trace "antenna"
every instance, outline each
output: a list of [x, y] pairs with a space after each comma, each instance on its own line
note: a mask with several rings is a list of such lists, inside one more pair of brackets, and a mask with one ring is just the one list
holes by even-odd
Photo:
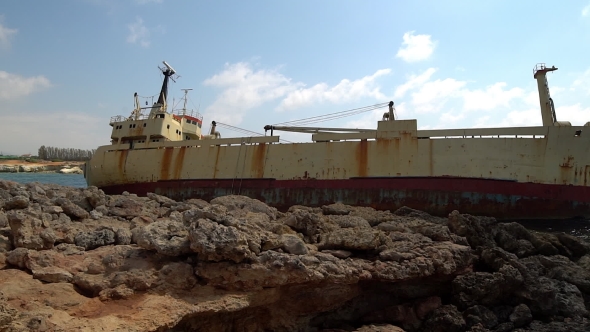
[[176, 71], [165, 61], [163, 61], [163, 63], [166, 67], [169, 71], [170, 69], [170, 75], [172, 75], [176, 73]]
[[188, 91], [194, 90], [191, 88], [185, 88], [187, 89], [182, 89], [180, 90], [184, 91], [184, 100], [183, 113], [183, 117], [186, 113], [186, 111], [187, 97]]

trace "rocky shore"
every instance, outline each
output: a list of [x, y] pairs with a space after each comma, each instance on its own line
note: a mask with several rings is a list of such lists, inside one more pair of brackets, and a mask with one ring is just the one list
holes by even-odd
[[108, 196], [94, 187], [82, 189], [35, 183], [25, 185], [0, 180], [0, 331], [15, 331], [401, 331], [589, 331], [588, 312], [590, 297], [590, 245], [571, 235], [533, 232], [516, 223], [499, 223], [495, 219], [465, 215], [455, 211], [443, 219], [407, 208], [391, 212], [334, 204], [315, 209], [295, 205], [285, 214], [258, 201], [242, 196], [224, 196], [208, 202], [196, 199], [179, 202], [153, 194], [143, 198], [128, 194]]
[[0, 164], [0, 173], [18, 173], [23, 172], [32, 173], [52, 173], [75, 174], [83, 174], [83, 170], [81, 169], [80, 165], [56, 164], [10, 164], [8, 165], [4, 164]]

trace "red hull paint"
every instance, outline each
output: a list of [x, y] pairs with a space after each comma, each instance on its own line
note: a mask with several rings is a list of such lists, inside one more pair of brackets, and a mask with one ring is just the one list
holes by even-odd
[[319, 206], [336, 202], [352, 205], [369, 206], [382, 210], [394, 210], [402, 206], [406, 206], [425, 211], [435, 215], [445, 216], [454, 209], [464, 213], [493, 216], [500, 219], [560, 219], [578, 217], [590, 218], [590, 187], [581, 186], [522, 183], [506, 180], [445, 177], [411, 177], [397, 178], [354, 178], [346, 180], [286, 180], [264, 179], [188, 179], [128, 184], [100, 187], [108, 194], [121, 194], [124, 190], [144, 197], [149, 192], [165, 195], [177, 200], [192, 198], [201, 198], [207, 200], [223, 195], [238, 194], [258, 199], [283, 211], [294, 205]]

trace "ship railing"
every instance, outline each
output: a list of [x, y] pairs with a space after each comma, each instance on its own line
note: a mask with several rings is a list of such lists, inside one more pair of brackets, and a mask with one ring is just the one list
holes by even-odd
[[117, 116], [113, 116], [110, 118], [109, 125], [112, 125], [117, 122], [121, 122], [126, 120], [126, 117], [122, 115], [115, 115]]
[[128, 117], [121, 115], [112, 116], [110, 119], [109, 124], [110, 125], [112, 125], [117, 122], [121, 122], [131, 120], [144, 120], [149, 118], [149, 114], [140, 113], [135, 119], [134, 116], [135, 115], [132, 115]]
[[177, 109], [179, 110], [174, 110], [173, 109], [172, 114], [179, 116], [181, 116], [185, 115], [190, 116], [196, 118], [201, 121], [203, 120], [203, 117], [199, 112], [191, 110], [187, 110]]
[[545, 63], [537, 63], [533, 69], [533, 74], [534, 74], [541, 70], [545, 70], [547, 68]]
[[[154, 142], [134, 143], [132, 148], [136, 150], [141, 149], [179, 148], [207, 148], [213, 146], [251, 145], [257, 145], [263, 143], [278, 143], [280, 139], [278, 136], [256, 136], [254, 137], [242, 137], [232, 138], [210, 139], [195, 140], [171, 141]], [[131, 148], [129, 143], [122, 143], [109, 147], [108, 151], [127, 150]]]
[[547, 133], [547, 127], [507, 127], [505, 128], [480, 128], [458, 129], [445, 129], [423, 130], [417, 130], [417, 136], [421, 138], [543, 138]]
[[[547, 127], [513, 127], [511, 128], [483, 128], [461, 129], [416, 130], [415, 134], [418, 139], [434, 139], [473, 138], [544, 138], [547, 133]], [[318, 133], [312, 135], [312, 141], [320, 142], [335, 141], [375, 140], [379, 137], [384, 137], [376, 131], [367, 131], [358, 133]], [[387, 137], [396, 137], [400, 134], [395, 132], [389, 133], [385, 132]]]

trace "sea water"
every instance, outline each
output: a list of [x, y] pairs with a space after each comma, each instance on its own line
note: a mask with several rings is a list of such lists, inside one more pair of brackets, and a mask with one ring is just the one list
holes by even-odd
[[37, 182], [42, 183], [49, 183], [80, 188], [86, 188], [87, 186], [84, 176], [81, 174], [72, 174], [50, 173], [18, 172], [20, 173], [0, 173], [0, 180], [8, 180], [23, 183]]

